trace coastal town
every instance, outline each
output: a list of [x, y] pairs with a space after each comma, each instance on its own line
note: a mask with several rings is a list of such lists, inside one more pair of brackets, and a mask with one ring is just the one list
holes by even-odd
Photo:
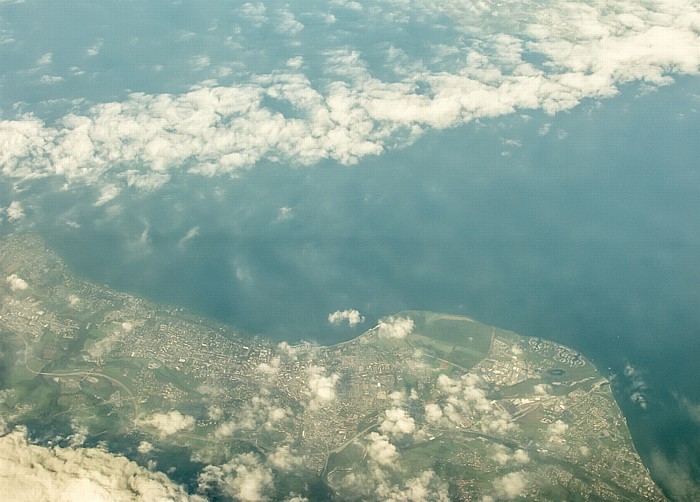
[[[392, 314], [357, 338], [329, 347], [309, 342], [295, 344], [239, 335], [232, 327], [206, 320], [177, 308], [159, 305], [76, 278], [34, 235], [14, 236], [1, 243], [0, 327], [7, 378], [16, 391], [15, 408], [1, 411], [7, 424], [29, 418], [39, 421], [50, 405], [52, 415], [66, 416], [92, 434], [104, 429], [107, 423], [124, 436], [187, 448], [195, 458], [220, 458], [251, 449], [263, 458], [277, 455], [282, 447], [298, 459], [293, 475], [301, 479], [319, 478], [338, 499], [363, 498], [349, 489], [352, 480], [365, 476], [367, 489], [433, 473], [454, 500], [480, 500], [504, 490], [506, 480], [518, 488], [517, 497], [550, 501], [573, 494], [587, 498], [630, 500], [664, 500], [637, 454], [608, 382], [582, 354], [548, 340], [524, 337], [462, 317], [415, 311]], [[378, 453], [381, 446], [399, 468], [386, 463]], [[281, 468], [276, 477], [292, 472]]]

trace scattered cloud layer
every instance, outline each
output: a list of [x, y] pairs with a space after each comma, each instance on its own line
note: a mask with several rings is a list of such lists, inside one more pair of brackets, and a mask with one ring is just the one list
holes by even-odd
[[[431, 46], [428, 57], [409, 56], [401, 47], [387, 51], [383, 62], [397, 78], [381, 79], [359, 49], [344, 44], [329, 48], [324, 55], [322, 80], [306, 70], [302, 55], [290, 59], [291, 63], [273, 72], [243, 75], [227, 86], [208, 79], [179, 94], [132, 93], [124, 101], [98, 103], [87, 109], [76, 110], [50, 123], [30, 114], [0, 121], [0, 172], [7, 177], [25, 179], [56, 175], [72, 182], [100, 186], [99, 204], [108, 202], [127, 185], [143, 190], [155, 189], [168, 182], [173, 173], [186, 171], [208, 176], [234, 173], [264, 160], [308, 166], [328, 158], [346, 165], [412, 142], [427, 130], [452, 127], [483, 117], [493, 117], [528, 109], [542, 109], [549, 113], [570, 109], [585, 99], [615, 96], [620, 84], [636, 80], [659, 86], [672, 82], [671, 74], [697, 74], [700, 63], [700, 10], [694, 0], [678, 0], [647, 3], [624, 0], [545, 2], [506, 2], [497, 5], [474, 2], [424, 0], [420, 2], [379, 4], [358, 14], [403, 23], [422, 18], [425, 30], [449, 18], [453, 29], [470, 36], [453, 37], [452, 44]], [[248, 25], [261, 27], [273, 20], [275, 31], [294, 37], [306, 30], [304, 25], [290, 9], [269, 9], [262, 3], [246, 3], [236, 12]], [[54, 55], [48, 52], [38, 56], [35, 70], [56, 66]], [[42, 74], [42, 82], [55, 85], [64, 81], [61, 75]], [[197, 56], [195, 67], [214, 66], [210, 55]], [[271, 99], [295, 112], [283, 113], [268, 103]], [[94, 57], [100, 57], [101, 41], [88, 51]], [[305, 19], [329, 19], [329, 12], [317, 17], [307, 15]], [[532, 63], [532, 54], [542, 62]], [[465, 42], [477, 38], [478, 44]]]
[[431, 424], [450, 427], [467, 425], [478, 428], [486, 433], [497, 434], [504, 434], [515, 427], [508, 414], [493, 404], [487, 397], [481, 379], [476, 375], [468, 373], [464, 375], [459, 379], [453, 379], [443, 374], [438, 377], [438, 387], [441, 393], [446, 397], [444, 406], [429, 402], [425, 407], [426, 419]]
[[[366, 465], [359, 466], [337, 480], [337, 487], [342, 499], [344, 494], [348, 494], [349, 499], [426, 502], [449, 500], [447, 483], [438, 476], [431, 470], [418, 471], [412, 479], [405, 475], [405, 466], [401, 466], [401, 454], [388, 436], [377, 432], [370, 432], [358, 443], [364, 448]], [[402, 475], [398, 483], [396, 474]]]

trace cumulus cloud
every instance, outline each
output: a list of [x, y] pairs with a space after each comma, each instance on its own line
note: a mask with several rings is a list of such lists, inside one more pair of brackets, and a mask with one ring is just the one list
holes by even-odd
[[9, 284], [12, 291], [16, 291], [27, 290], [28, 286], [27, 282], [13, 273], [6, 277], [6, 282]]
[[439, 405], [433, 403], [429, 403], [425, 405], [425, 419], [430, 423], [436, 423], [442, 418], [443, 414], [442, 410]]
[[25, 215], [21, 203], [18, 201], [13, 201], [6, 210], [7, 215], [10, 222], [21, 220]]
[[414, 419], [408, 415], [406, 411], [400, 408], [393, 408], [385, 411], [385, 418], [379, 426], [379, 431], [392, 437], [399, 437], [415, 432], [416, 428]]
[[193, 429], [195, 422], [193, 417], [188, 415], [184, 415], [176, 409], [167, 413], [155, 413], [145, 418], [140, 418], [135, 421], [136, 425], [142, 427], [151, 427], [156, 429], [159, 436], [164, 437], [171, 435], [183, 430]]
[[497, 479], [494, 483], [494, 491], [499, 498], [509, 499], [514, 499], [522, 494], [526, 487], [526, 479], [523, 472], [511, 472]]
[[146, 454], [150, 453], [153, 449], [153, 445], [150, 443], [146, 441], [141, 441], [137, 449], [139, 453]]
[[272, 468], [284, 471], [288, 471], [300, 465], [302, 461], [302, 457], [294, 454], [291, 450], [289, 446], [279, 446], [267, 456], [266, 463]]
[[174, 483], [161, 473], [149, 471], [123, 457], [96, 448], [47, 448], [30, 444], [24, 430], [16, 430], [0, 439], [0, 483], [3, 487], [3, 498], [7, 500], [39, 500], [48, 501], [71, 500], [86, 500], [97, 501], [120, 500], [148, 501], [155, 500], [204, 500], [197, 496], [191, 498], [183, 487]]
[[311, 396], [310, 409], [316, 409], [335, 400], [335, 387], [340, 377], [336, 374], [327, 375], [324, 367], [313, 366], [308, 369], [308, 379], [307, 383], [310, 396]]
[[267, 500], [273, 487], [273, 478], [271, 470], [260, 462], [258, 458], [249, 452], [235, 457], [224, 465], [210, 465], [205, 467], [198, 478], [199, 491], [205, 495], [219, 492], [236, 500], [255, 502]]
[[260, 396], [255, 396], [248, 402], [244, 403], [231, 412], [232, 414], [227, 421], [221, 423], [214, 431], [214, 436], [218, 439], [230, 437], [236, 432], [240, 430], [251, 431], [262, 429], [271, 429], [279, 422], [291, 416], [293, 411], [276, 403], [267, 396], [262, 395]]
[[560, 420], [557, 420], [548, 426], [548, 433], [553, 436], [561, 436], [566, 433], [569, 427], [567, 424]]
[[364, 322], [365, 318], [360, 314], [360, 312], [354, 309], [349, 309], [341, 311], [339, 310], [328, 315], [328, 322], [332, 324], [337, 325], [347, 322], [349, 326], [353, 327]]
[[414, 323], [412, 319], [405, 317], [400, 317], [390, 316], [379, 321], [377, 332], [380, 338], [393, 339], [403, 339], [412, 333], [414, 327]]
[[429, 470], [427, 471], [422, 471], [417, 477], [408, 479], [403, 483], [403, 486], [395, 485], [390, 487], [386, 484], [380, 485], [376, 493], [385, 501], [438, 502], [449, 502], [449, 498], [448, 485], [435, 474], [434, 471]]
[[276, 32], [293, 36], [298, 34], [305, 26], [297, 20], [292, 12], [286, 9], [280, 9], [277, 14], [279, 19], [275, 28]]
[[[339, 475], [333, 479], [333, 484], [339, 495], [339, 499], [364, 500], [408, 501], [420, 502], [437, 501], [449, 501], [447, 483], [430, 470], [417, 472], [413, 478], [406, 476], [407, 465], [402, 465], [402, 459], [398, 450], [387, 435], [372, 431], [356, 443], [363, 446], [365, 452], [364, 459], [354, 466], [348, 474]], [[408, 468], [411, 472], [415, 472], [414, 468]]]
[[510, 449], [502, 445], [494, 445], [493, 459], [502, 466], [510, 464], [520, 465], [528, 463], [530, 461], [528, 453], [524, 450], [518, 449], [512, 452]]
[[371, 432], [366, 438], [368, 442], [366, 449], [369, 458], [383, 466], [392, 466], [398, 457], [398, 454], [396, 448], [385, 435], [381, 435], [375, 432]]
[[288, 359], [293, 360], [297, 360], [297, 355], [299, 351], [299, 347], [291, 345], [287, 342], [280, 342], [277, 346], [277, 350]]
[[535, 384], [533, 388], [535, 395], [542, 395], [540, 396], [548, 395], [549, 393], [552, 389], [551, 385], [547, 384]]
[[[516, 427], [508, 413], [494, 405], [492, 401], [488, 399], [483, 381], [475, 374], [468, 373], [457, 379], [453, 379], [443, 374], [439, 375], [437, 382], [437, 388], [446, 396], [445, 403], [442, 407], [435, 405], [426, 408], [426, 420], [429, 415], [433, 423], [445, 426], [452, 426], [476, 428], [486, 433], [502, 435]], [[437, 408], [440, 408], [441, 416]]]
[[272, 376], [276, 375], [279, 371], [280, 365], [281, 360], [279, 356], [274, 356], [269, 362], [265, 362], [259, 363], [256, 369], [260, 372], [264, 374]]

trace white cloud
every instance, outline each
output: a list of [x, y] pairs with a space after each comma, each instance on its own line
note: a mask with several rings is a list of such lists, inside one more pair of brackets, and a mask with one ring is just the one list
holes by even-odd
[[641, 409], [647, 409], [648, 405], [648, 397], [647, 395], [649, 388], [646, 382], [642, 371], [636, 367], [629, 363], [626, 363], [623, 373], [626, 379], [627, 384], [626, 389], [629, 395], [630, 400], [638, 405]]
[[200, 229], [199, 225], [194, 227], [190, 228], [184, 236], [180, 239], [178, 243], [178, 247], [182, 248], [184, 245], [186, 243], [200, 234]]
[[43, 55], [36, 61], [36, 65], [39, 66], [44, 66], [49, 65], [52, 63], [53, 57], [53, 53], [49, 52], [48, 52]]
[[395, 446], [389, 442], [388, 438], [375, 432], [373, 432], [366, 436], [368, 443], [366, 450], [369, 457], [374, 461], [383, 466], [392, 466], [398, 457], [398, 454]]
[[[215, 430], [214, 433], [214, 437], [217, 439], [221, 439], [231, 437], [239, 427], [234, 421], [230, 420], [220, 424]], [[242, 428], [246, 428], [250, 429], [253, 427], [245, 427], [245, 424]]]
[[[398, 50], [390, 51], [387, 61], [402, 78], [384, 81], [376, 77], [357, 50], [331, 48], [326, 54], [325, 79], [315, 83], [300, 72], [300, 61], [277, 70], [240, 79], [233, 87], [202, 85], [180, 94], [132, 94], [122, 102], [101, 103], [79, 114], [69, 114], [49, 125], [30, 115], [0, 122], [0, 170], [5, 176], [22, 179], [53, 175], [100, 187], [99, 205], [112, 199], [126, 183], [141, 189], [159, 188], [173, 172], [187, 171], [207, 176], [235, 173], [264, 159], [307, 166], [328, 158], [346, 164], [411, 143], [428, 129], [453, 127], [479, 118], [509, 114], [518, 110], [541, 109], [551, 114], [574, 107], [584, 99], [615, 96], [619, 84], [636, 80], [660, 86], [670, 82], [670, 74], [697, 74], [700, 64], [700, 10], [695, 0], [678, 0], [647, 3], [628, 0], [598, 0], [592, 4], [574, 1], [525, 3], [507, 2], [498, 3], [426, 0], [408, 3], [393, 2], [383, 11], [357, 14], [376, 17], [391, 10], [397, 20], [408, 15], [426, 22], [448, 19], [471, 40], [477, 37], [479, 44], [466, 45], [456, 38], [451, 46], [434, 47], [437, 63], [404, 59], [392, 62]], [[245, 3], [237, 12], [245, 25], [260, 26], [268, 22], [268, 11], [262, 3]], [[272, 13], [277, 29], [296, 34], [303, 26], [287, 8]], [[288, 118], [264, 105], [265, 96], [286, 101], [297, 113]], [[544, 57], [545, 62], [536, 66], [527, 62], [529, 53]], [[43, 83], [58, 83], [63, 77], [43, 75]], [[508, 33], [493, 32], [495, 18]], [[197, 67], [207, 67], [204, 59], [194, 62]], [[442, 69], [439, 59], [450, 59]]]
[[290, 219], [294, 217], [293, 208], [284, 206], [279, 208], [277, 221], [282, 221]]
[[395, 339], [402, 339], [411, 334], [414, 327], [414, 323], [412, 319], [404, 317], [399, 317], [389, 316], [388, 318], [380, 320], [378, 326], [378, 335], [380, 338]]
[[207, 411], [207, 415], [209, 419], [215, 422], [217, 422], [220, 420], [224, 417], [224, 413], [221, 407], [214, 405], [208, 407]]
[[195, 422], [193, 417], [188, 415], [184, 415], [176, 409], [167, 413], [154, 413], [148, 417], [135, 420], [135, 425], [142, 427], [154, 427], [162, 438], [176, 433], [183, 430], [193, 429]]
[[277, 346], [277, 350], [287, 358], [293, 360], [297, 360], [297, 354], [299, 350], [298, 346], [293, 346], [286, 342], [280, 342]]
[[439, 405], [434, 403], [430, 403], [425, 405], [425, 418], [428, 422], [432, 423], [436, 423], [442, 418], [443, 414], [442, 410]]
[[360, 312], [354, 309], [348, 309], [342, 311], [338, 310], [328, 315], [328, 322], [332, 324], [337, 325], [341, 324], [345, 321], [347, 321], [348, 325], [352, 327], [357, 325], [363, 323], [365, 319], [360, 313]]
[[257, 367], [257, 371], [267, 375], [276, 375], [279, 370], [281, 360], [279, 356], [274, 356], [269, 362], [265, 362], [259, 363]]
[[569, 427], [570, 426], [559, 419], [548, 426], [547, 430], [550, 435], [550, 439], [553, 437], [560, 437], [566, 433]]
[[289, 446], [279, 446], [267, 456], [266, 463], [272, 468], [284, 471], [288, 471], [300, 465], [303, 457], [293, 454]]
[[651, 452], [650, 461], [652, 470], [658, 478], [662, 481], [672, 500], [698, 500], [700, 497], [700, 489], [691, 470], [694, 463], [697, 459], [683, 451], [676, 459], [670, 459], [657, 450]]
[[523, 465], [529, 463], [530, 459], [528, 454], [525, 450], [519, 449], [516, 450], [511, 453], [507, 447], [498, 444], [494, 446], [493, 459], [502, 466], [509, 464]]
[[211, 489], [215, 487], [221, 490], [224, 494], [237, 500], [255, 502], [269, 500], [269, 494], [273, 487], [273, 478], [271, 470], [260, 463], [256, 456], [250, 453], [246, 453], [235, 457], [225, 464], [218, 466], [210, 465], [205, 467], [199, 477], [199, 491], [205, 494]]
[[56, 84], [64, 81], [65, 79], [64, 78], [60, 76], [50, 75], [43, 75], [40, 77], [40, 81], [42, 84], [49, 85]]
[[259, 3], [245, 3], [239, 10], [240, 15], [248, 22], [254, 26], [259, 27], [263, 24], [267, 23], [268, 19], [266, 13], [266, 8], [264, 4], [257, 2]]
[[6, 210], [7, 215], [10, 222], [17, 221], [23, 219], [25, 215], [21, 203], [18, 201], [12, 201]]
[[327, 375], [324, 367], [312, 366], [307, 370], [308, 374], [308, 380], [307, 384], [311, 398], [309, 405], [311, 409], [316, 409], [335, 400], [335, 386], [339, 379], [339, 375], [335, 374]]
[[211, 65], [211, 59], [206, 55], [200, 55], [191, 59], [190, 63], [193, 70], [195, 71], [199, 71], [203, 70], [207, 68]]
[[406, 411], [400, 408], [393, 408], [385, 411], [385, 418], [379, 426], [379, 431], [392, 437], [401, 437], [408, 434], [412, 434], [416, 429], [415, 422], [413, 418], [408, 415]]
[[279, 19], [275, 28], [275, 31], [292, 36], [296, 35], [304, 29], [304, 25], [296, 19], [293, 13], [286, 9], [278, 11]]
[[494, 489], [497, 496], [501, 498], [509, 499], [514, 499], [522, 494], [526, 487], [526, 479], [523, 472], [511, 472], [497, 479], [494, 483]]
[[443, 374], [439, 375], [437, 382], [438, 389], [447, 396], [445, 405], [441, 408], [442, 416], [438, 414], [436, 409], [431, 406], [430, 414], [435, 423], [446, 426], [458, 427], [467, 425], [478, 428], [485, 433], [503, 435], [516, 427], [508, 413], [494, 406], [491, 400], [489, 400], [482, 380], [476, 375], [467, 373], [458, 380], [453, 379]]
[[27, 282], [13, 273], [9, 276], [6, 277], [6, 281], [10, 286], [11, 290], [14, 291], [27, 290], [28, 286]]
[[447, 483], [440, 479], [432, 470], [427, 471], [422, 471], [417, 477], [408, 479], [404, 483], [403, 487], [395, 485], [388, 489], [385, 485], [379, 487], [378, 492], [384, 501], [439, 502], [449, 502], [449, 496]]
[[122, 191], [117, 185], [109, 184], [100, 186], [100, 194], [97, 200], [94, 205], [97, 206], [101, 206], [115, 198]]
[[95, 43], [86, 50], [86, 55], [90, 57], [91, 57], [95, 56], [99, 54], [103, 46], [103, 39], [97, 39]]
[[[399, 407], [405, 402], [406, 398], [406, 394], [404, 390], [398, 391], [399, 390], [389, 393], [388, 397], [389, 399], [395, 407]], [[411, 390], [414, 391], [414, 389]], [[417, 393], [416, 396], [417, 399]]]
[[512, 459], [517, 463], [522, 464], [524, 464], [529, 463], [530, 459], [528, 454], [525, 450], [519, 449], [514, 452]]
[[552, 387], [552, 386], [548, 384], [535, 384], [533, 388], [535, 395], [543, 395], [541, 396], [548, 395], [550, 391], [551, 393]]
[[681, 407], [689, 416], [696, 424], [700, 425], [700, 404], [692, 401], [686, 397], [681, 397], [675, 396], [679, 403]]
[[73, 500], [96, 501], [127, 500], [141, 501], [160, 500], [203, 500], [199, 497], [190, 497], [182, 486], [175, 484], [162, 473], [152, 472], [123, 457], [96, 448], [49, 448], [28, 444], [25, 431], [17, 430], [0, 438], [0, 483], [3, 487], [3, 499], [8, 500], [28, 500], [57, 501]]
[[250, 401], [245, 403], [231, 411], [231, 415], [227, 421], [221, 423], [214, 431], [214, 436], [218, 439], [230, 437], [236, 432], [241, 430], [250, 431], [262, 429], [271, 429], [275, 427], [275, 424], [293, 415], [291, 410], [277, 404], [262, 392], [261, 395], [253, 396]]

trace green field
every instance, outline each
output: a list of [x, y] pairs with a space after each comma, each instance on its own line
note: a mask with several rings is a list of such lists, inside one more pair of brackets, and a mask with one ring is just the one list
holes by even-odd
[[402, 314], [414, 320], [414, 329], [408, 340], [414, 346], [424, 351], [426, 355], [449, 362], [462, 368], [471, 368], [487, 356], [490, 348], [493, 328], [464, 317], [453, 316], [423, 312], [410, 311]]

